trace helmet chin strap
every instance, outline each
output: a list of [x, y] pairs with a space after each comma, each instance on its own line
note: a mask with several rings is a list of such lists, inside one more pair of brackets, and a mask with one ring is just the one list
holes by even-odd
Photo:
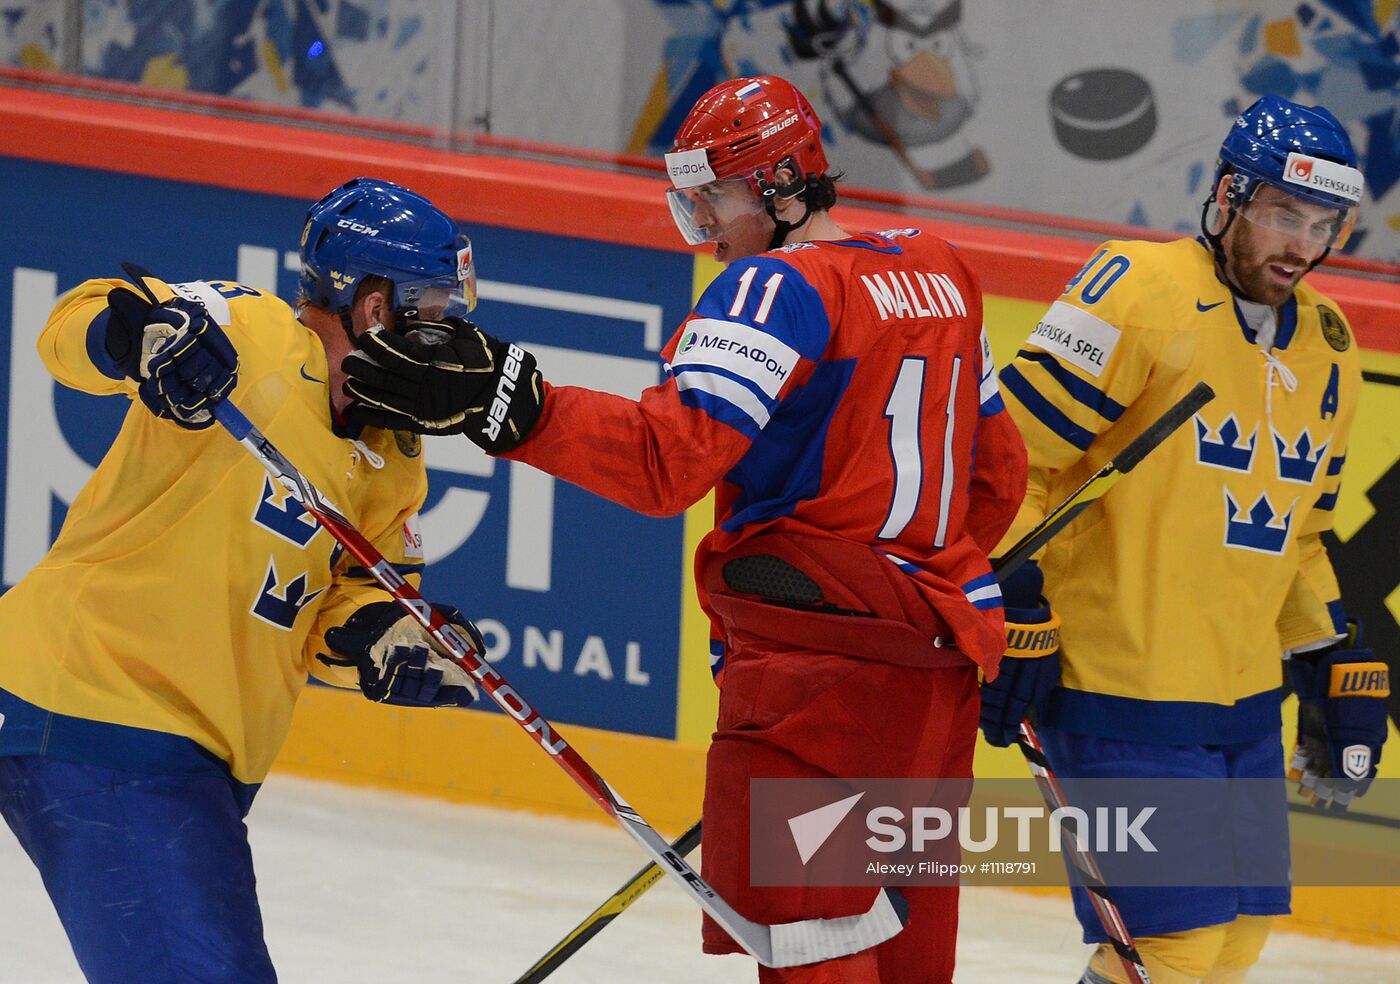
[[763, 197], [764, 207], [775, 227], [769, 242], [767, 249], [772, 250], [782, 246], [790, 233], [804, 225], [810, 218], [813, 212], [810, 204], [805, 204], [805, 212], [798, 221], [791, 223], [778, 218], [774, 202], [777, 196], [775, 192], [766, 192]]
[[353, 349], [357, 344], [354, 332], [352, 312], [348, 309], [343, 309], [338, 312], [339, 320], [348, 339]]
[[[800, 196], [809, 187], [790, 156], [777, 162], [773, 168], [773, 179], [771, 183], [758, 176], [758, 185], [765, 210], [775, 226], [767, 248], [771, 250], [781, 247], [792, 231], [801, 227], [811, 218], [813, 211], [810, 202], [804, 202], [805, 212], [797, 222], [788, 222], [778, 218], [775, 203], [781, 195], [785, 200]], [[785, 170], [794, 175], [794, 180], [785, 184], [778, 184], [778, 176]]]
[[[1225, 223], [1218, 233], [1211, 233], [1206, 225], [1209, 208], [1213, 201], [1213, 196], [1203, 204], [1200, 227], [1203, 237], [1209, 244], [1213, 254], [1218, 275], [1234, 295], [1256, 303], [1249, 293], [1232, 277], [1228, 270], [1226, 253], [1223, 244], [1223, 239], [1238, 215], [1236, 207], [1232, 202], [1228, 210]], [[1304, 275], [1311, 272], [1317, 265], [1324, 261], [1331, 251], [1330, 245], [1315, 259], [1309, 263], [1304, 271]]]
[[1214, 258], [1217, 274], [1234, 295], [1249, 299], [1248, 295], [1228, 272], [1227, 258], [1223, 245], [1223, 238], [1237, 217], [1236, 207], [1231, 203], [1227, 213], [1225, 223], [1218, 233], [1212, 233], [1207, 226], [1207, 219], [1214, 195], [1203, 203], [1200, 226], [1203, 237], [1209, 244]]

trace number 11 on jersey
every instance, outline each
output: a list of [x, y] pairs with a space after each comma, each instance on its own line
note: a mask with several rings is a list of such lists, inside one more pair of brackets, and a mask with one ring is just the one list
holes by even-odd
[[[921, 437], [923, 394], [927, 363], [923, 357], [906, 357], [902, 362], [884, 410], [884, 416], [890, 418], [890, 448], [894, 470], [894, 491], [889, 512], [878, 535], [881, 540], [896, 540], [914, 516], [921, 498], [924, 467]], [[943, 456], [938, 521], [934, 545], [940, 548], [945, 545], [948, 509], [951, 498], [955, 468], [953, 458], [956, 397], [961, 357], [956, 355], [953, 359], [942, 441]]]

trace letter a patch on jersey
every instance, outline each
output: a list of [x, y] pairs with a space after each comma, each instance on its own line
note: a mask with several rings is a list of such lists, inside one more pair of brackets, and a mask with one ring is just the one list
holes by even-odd
[[307, 593], [307, 574], [302, 572], [282, 586], [275, 560], [270, 558], [266, 575], [262, 588], [250, 611], [252, 615], [283, 630], [290, 631], [300, 611], [325, 591], [324, 587]]

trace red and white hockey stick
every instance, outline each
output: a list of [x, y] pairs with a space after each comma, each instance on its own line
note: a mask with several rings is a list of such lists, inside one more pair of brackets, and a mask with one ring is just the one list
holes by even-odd
[[[1135, 940], [1128, 929], [1092, 854], [1067, 827], [1062, 827], [1063, 851], [1077, 870], [1112, 947], [1130, 978], [1143, 984], [1153, 984], [1136, 946]], [[1066, 811], [1068, 803], [1031, 723], [1027, 720], [1022, 722], [1017, 743], [1038, 786], [1044, 799], [1053, 811]]]
[[611, 788], [553, 726], [474, 649], [468, 640], [440, 615], [321, 493], [229, 400], [223, 400], [213, 408], [214, 416], [373, 577], [431, 635], [445, 656], [464, 669], [505, 713], [515, 720], [587, 794], [633, 838], [661, 869], [681, 884], [694, 901], [758, 961], [769, 966], [791, 966], [844, 956], [884, 941], [902, 930], [906, 916], [887, 893], [881, 893], [870, 911], [861, 916], [769, 926], [746, 919], [725, 902], [647, 822]]
[[[855, 916], [766, 926], [744, 918], [722, 899], [654, 829], [604, 781], [571, 745], [421, 595], [228, 398], [211, 406], [214, 417], [375, 579], [405, 611], [424, 627], [444, 655], [470, 674], [498, 706], [530, 734], [551, 759], [640, 845], [652, 860], [683, 887], [694, 901], [758, 962], [775, 967], [796, 966], [854, 953], [889, 939], [903, 929], [909, 915], [902, 900], [881, 891], [869, 912]], [[159, 279], [138, 266], [123, 263], [123, 268], [155, 307], [162, 303], [148, 282]]]

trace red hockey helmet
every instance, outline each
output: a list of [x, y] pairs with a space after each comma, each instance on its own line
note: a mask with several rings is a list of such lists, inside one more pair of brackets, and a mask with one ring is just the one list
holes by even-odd
[[[704, 150], [713, 181], [739, 177], [750, 179], [760, 193], [774, 184], [774, 170], [789, 159], [802, 182], [825, 173], [829, 166], [820, 142], [821, 123], [809, 102], [792, 83], [772, 75], [726, 81], [711, 89], [699, 99], [678, 130], [673, 153]], [[694, 173], [671, 173], [672, 181], [677, 187], [692, 186], [685, 179]]]
[[[665, 155], [668, 174], [675, 189], [668, 195], [677, 223], [686, 239], [694, 245], [711, 237], [693, 225], [693, 213], [687, 201], [693, 190], [716, 182], [746, 181], [762, 201], [776, 196], [787, 199], [803, 192], [809, 180], [826, 173], [828, 165], [820, 140], [821, 123], [809, 102], [791, 82], [772, 75], [726, 81], [701, 96], [678, 130], [673, 151]], [[797, 180], [778, 186], [775, 173], [786, 166], [797, 174]]]

